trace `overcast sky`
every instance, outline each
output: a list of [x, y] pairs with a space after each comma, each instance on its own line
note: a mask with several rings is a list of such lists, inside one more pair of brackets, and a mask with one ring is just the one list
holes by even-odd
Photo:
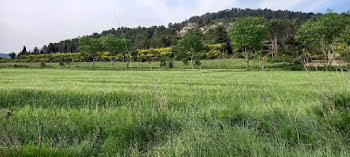
[[101, 31], [122, 26], [130, 27], [160, 25], [166, 25], [170, 22], [180, 22], [189, 18], [195, 15], [200, 15], [209, 12], [214, 12], [226, 9], [234, 8], [267, 8], [275, 10], [280, 9], [286, 9], [295, 11], [314, 12], [324, 12], [329, 8], [338, 12], [342, 12], [350, 9], [350, 0], [252, 0], [0, 0], [0, 53], [19, 52], [25, 44], [27, 48], [32, 49], [36, 46], [40, 48], [45, 44], [52, 42], [57, 42], [62, 40], [90, 34]]

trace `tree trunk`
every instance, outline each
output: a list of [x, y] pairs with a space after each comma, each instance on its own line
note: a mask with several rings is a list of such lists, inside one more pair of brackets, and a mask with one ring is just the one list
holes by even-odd
[[130, 52], [129, 51], [128, 60], [128, 69], [129, 67], [132, 71], [132, 57]]
[[246, 66], [247, 71], [249, 68], [249, 55], [247, 50], [246, 49], [245, 47], [245, 52]]
[[125, 55], [123, 55], [123, 61], [122, 59], [123, 65], [122, 64], [124, 70], [125, 66], [124, 68], [125, 64]]
[[334, 45], [335, 47], [335, 43], [333, 41], [331, 46], [330, 44], [330, 48], [328, 52], [329, 53], [328, 56], [329, 64], [328, 62], [329, 66], [331, 66], [334, 59], [335, 50]]
[[111, 61], [112, 66], [112, 70], [116, 69], [115, 68], [114, 63], [115, 65], [115, 59], [114, 57]]
[[94, 58], [92, 64], [92, 68], [94, 71], [95, 60]]
[[258, 59], [259, 57], [259, 62], [261, 70], [264, 70], [264, 68], [261, 62], [261, 55], [259, 53], [258, 57], [259, 55]]
[[270, 35], [269, 37], [271, 44], [270, 43], [271, 47], [271, 52], [272, 50], [271, 54], [272, 58], [274, 58], [275, 46], [274, 41]]
[[285, 52], [288, 52], [288, 45], [284, 45], [284, 48]]
[[192, 69], [193, 71], [194, 69], [194, 57], [192, 53], [191, 57]]
[[278, 48], [277, 37], [275, 34], [274, 39], [274, 49], [275, 47], [274, 51], [275, 50], [274, 54], [276, 55], [278, 52]]

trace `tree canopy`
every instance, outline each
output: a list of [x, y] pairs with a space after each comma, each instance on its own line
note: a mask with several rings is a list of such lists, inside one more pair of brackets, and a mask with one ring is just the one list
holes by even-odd
[[189, 55], [191, 59], [192, 67], [194, 70], [194, 60], [195, 58], [197, 62], [195, 63], [200, 64], [198, 57], [199, 52], [203, 50], [204, 48], [204, 44], [200, 37], [201, 35], [201, 33], [197, 30], [190, 30], [179, 40], [176, 46], [177, 51], [178, 51], [180, 56], [185, 57], [184, 60]]
[[330, 65], [334, 57], [334, 52], [336, 44], [336, 39], [338, 39], [347, 28], [350, 25], [349, 20], [346, 16], [342, 14], [332, 13], [328, 13], [323, 16], [306, 22], [302, 26], [298, 31], [295, 37], [297, 41], [303, 44], [309, 50], [314, 47], [318, 47], [328, 59], [328, 65]]
[[263, 40], [267, 39], [266, 38], [267, 28], [262, 17], [251, 17], [247, 18], [240, 18], [236, 20], [234, 26], [230, 29], [229, 34], [230, 37], [234, 48], [237, 49], [241, 50], [245, 52], [246, 63], [246, 67], [248, 70], [249, 66], [249, 51], [258, 51], [262, 49], [264, 45]]

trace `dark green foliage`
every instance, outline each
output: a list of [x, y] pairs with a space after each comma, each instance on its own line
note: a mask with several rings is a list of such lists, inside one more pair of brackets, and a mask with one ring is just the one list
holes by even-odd
[[279, 10], [275, 11], [268, 9], [255, 9], [257, 10], [251, 9], [247, 9], [234, 8], [225, 10], [215, 13], [208, 13], [203, 15], [199, 17], [199, 16], [192, 17], [187, 21], [189, 22], [203, 24], [209, 23], [208, 22], [220, 19], [227, 19], [240, 18], [247, 17], [260, 16], [265, 18], [266, 19], [296, 19], [307, 20], [315, 16], [319, 16], [319, 14], [309, 13], [295, 12], [284, 10]]
[[45, 67], [46, 67], [46, 66], [45, 62], [41, 62], [40, 64], [40, 68], [41, 66], [42, 68]]
[[40, 52], [41, 51], [37, 48], [39, 47], [35, 47], [33, 51], [33, 54], [39, 54]]
[[232, 46], [237, 50], [241, 50], [244, 54], [246, 61], [246, 69], [249, 69], [249, 64], [250, 56], [249, 54], [253, 52], [257, 52], [263, 49], [264, 45], [263, 40], [265, 40], [267, 33], [267, 27], [265, 26], [264, 19], [260, 17], [251, 17], [247, 18], [240, 18], [236, 20], [234, 26], [230, 28], [228, 36], [230, 37], [232, 42]]
[[115, 36], [111, 34], [108, 35], [104, 36], [103, 36], [99, 38], [100, 42], [102, 46], [102, 51], [110, 52], [112, 56], [114, 56], [121, 53], [125, 54], [127, 48], [126, 46], [126, 42], [128, 42], [124, 39], [120, 39]]
[[336, 40], [346, 28], [349, 24], [350, 24], [348, 19], [343, 15], [341, 15], [334, 13], [328, 13], [323, 16], [319, 17], [320, 18], [310, 20], [303, 24], [301, 28], [298, 31], [295, 37], [296, 41], [297, 41], [301, 43], [306, 47], [307, 47], [309, 51], [314, 47], [318, 47], [318, 52], [321, 52], [325, 54], [328, 54], [328, 58], [330, 59], [330, 54], [334, 54], [334, 50], [333, 46], [334, 46]]
[[16, 53], [15, 52], [11, 52], [9, 55], [11, 59], [14, 59], [16, 57]]
[[227, 35], [226, 27], [222, 25], [220, 25], [214, 28], [209, 29], [204, 35], [207, 42], [208, 43], [212, 44], [221, 43], [228, 43], [229, 45], [230, 41]]
[[174, 60], [170, 58], [169, 57], [168, 64], [168, 68], [174, 68]]
[[178, 52], [178, 57], [183, 58], [184, 63], [186, 64], [186, 58], [191, 58], [192, 68], [194, 68], [195, 60], [199, 59], [199, 53], [205, 49], [204, 44], [201, 38], [202, 35], [200, 31], [195, 29], [196, 30], [189, 30], [178, 42], [175, 47], [176, 52]]
[[167, 58], [169, 57], [163, 56], [160, 58], [160, 66], [162, 67], [166, 66], [166, 62], [168, 59]]
[[252, 51], [257, 51], [262, 49], [264, 45], [263, 44], [263, 40], [266, 38], [267, 28], [264, 23], [264, 19], [259, 17], [256, 17], [252, 18], [241, 18], [236, 20], [234, 26], [230, 29], [229, 34], [230, 37], [234, 48], [237, 49], [245, 51], [247, 50]]
[[195, 65], [200, 66], [201, 64], [199, 57], [196, 57], [195, 60]]
[[182, 57], [182, 61], [184, 65], [188, 65], [189, 60], [188, 57]]
[[23, 46], [23, 48], [21, 52], [19, 53], [19, 57], [20, 55], [24, 55], [28, 54], [26, 47], [27, 46]]
[[63, 67], [65, 66], [65, 64], [63, 60], [62, 59], [59, 63], [60, 66]]

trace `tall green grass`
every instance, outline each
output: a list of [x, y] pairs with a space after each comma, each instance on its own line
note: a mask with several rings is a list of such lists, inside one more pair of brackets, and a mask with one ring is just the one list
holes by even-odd
[[41, 69], [0, 69], [0, 156], [80, 156], [243, 156], [349, 156], [350, 144], [349, 81], [350, 73], [333, 72], [241, 71], [222, 71], [212, 70], [190, 71], [104, 71]]
[[[65, 63], [63, 67], [58, 62], [53, 62], [45, 63], [45, 66], [42, 66], [42, 63], [38, 62], [27, 63], [15, 62], [9, 62], [7, 63], [0, 63], [0, 68], [30, 68], [53, 69], [91, 69], [91, 62], [75, 62]], [[196, 66], [197, 69], [245, 69], [245, 59], [234, 58], [232, 59], [225, 59], [205, 60], [201, 60], [201, 66]], [[171, 69], [167, 67], [161, 67], [159, 62], [132, 62], [131, 65], [133, 68], [133, 70], [188, 70], [192, 69], [190, 62], [188, 65], [184, 65], [182, 61], [174, 61], [174, 68]], [[250, 67], [253, 69], [260, 69], [260, 64], [264, 65], [265, 68], [271, 70], [284, 68], [290, 65], [290, 63], [283, 62], [277, 63], [270, 63], [262, 61], [256, 60], [250, 60]], [[95, 65], [95, 69], [100, 70], [112, 70], [111, 62], [97, 62]], [[115, 62], [115, 70], [125, 70], [127, 67], [127, 62]]]

